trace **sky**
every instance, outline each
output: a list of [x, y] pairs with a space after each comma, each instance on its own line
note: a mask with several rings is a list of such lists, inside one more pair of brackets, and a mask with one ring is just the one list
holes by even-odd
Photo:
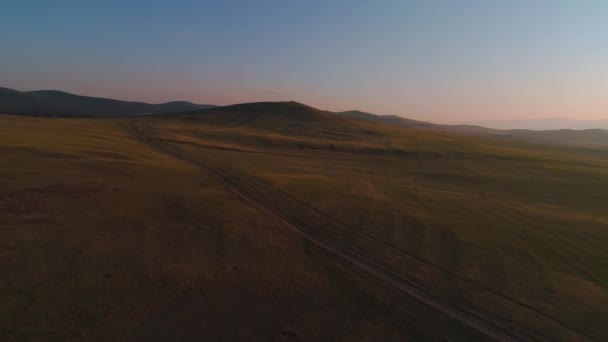
[[150, 102], [180, 100], [221, 105], [244, 102], [295, 100], [318, 108], [337, 111], [356, 109], [379, 114], [393, 114], [434, 122], [456, 122], [567, 117], [578, 119], [608, 119], [608, 1], [558, 0], [461, 1], [351, 0], [263, 1], [137, 1], [123, 0], [90, 1], [64, 0], [46, 1], [6, 0], [0, 11], [0, 86], [21, 90], [57, 89], [80, 94]]

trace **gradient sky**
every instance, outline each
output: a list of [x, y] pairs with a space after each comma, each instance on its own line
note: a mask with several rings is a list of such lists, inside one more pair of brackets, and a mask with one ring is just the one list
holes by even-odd
[[539, 118], [545, 117], [608, 118], [608, 1], [515, 1], [404, 1], [316, 1], [231, 1], [45, 1], [4, 0], [0, 12], [0, 85], [20, 90], [57, 89], [82, 94], [154, 102], [177, 100], [219, 104], [267, 100], [294, 100], [327, 110], [359, 109], [381, 114], [395, 114], [430, 121], [453, 122], [487, 119]]

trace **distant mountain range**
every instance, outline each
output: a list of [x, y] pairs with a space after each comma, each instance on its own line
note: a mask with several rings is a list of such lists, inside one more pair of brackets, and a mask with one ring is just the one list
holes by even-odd
[[543, 119], [515, 120], [484, 120], [469, 122], [468, 124], [490, 128], [505, 130], [521, 129], [536, 130], [554, 130], [571, 129], [576, 130], [599, 129], [608, 129], [608, 120], [582, 120], [567, 118], [545, 118]]
[[[398, 125], [413, 128], [444, 130], [465, 134], [492, 136], [500, 138], [520, 140], [539, 143], [564, 145], [608, 149], [608, 120], [590, 120], [558, 119], [536, 120], [504, 121], [488, 121], [459, 125], [451, 125], [439, 124], [409, 119], [393, 115], [378, 115], [357, 111], [338, 112], [337, 114], [377, 122]], [[510, 127], [531, 127], [528, 129], [510, 129]], [[484, 123], [503, 123], [493, 125]], [[573, 127], [570, 129], [562, 129], [562, 127]]]
[[169, 102], [160, 104], [153, 104], [77, 95], [65, 92], [53, 90], [30, 91], [22, 92], [6, 88], [0, 88], [0, 113], [34, 116], [92, 117], [112, 117], [132, 115], [176, 112], [210, 108], [216, 106], [205, 104], [198, 104], [182, 101]]
[[[181, 101], [154, 104], [76, 95], [60, 91], [50, 90], [22, 92], [6, 88], [0, 88], [0, 113], [35, 116], [82, 117], [118, 117], [151, 114], [163, 114], [178, 115], [193, 118], [200, 118], [215, 123], [229, 122], [234, 125], [248, 124], [254, 120], [258, 124], [273, 126], [278, 129], [300, 126], [304, 127], [320, 120], [328, 120], [334, 123], [334, 127], [341, 123], [331, 118], [347, 118], [418, 129], [449, 131], [460, 134], [492, 136], [500, 138], [521, 140], [542, 143], [581, 146], [596, 148], [608, 148], [608, 130], [600, 129], [585, 129], [589, 127], [608, 128], [608, 120], [587, 121], [568, 119], [526, 120], [514, 121], [490, 121], [476, 122], [469, 125], [445, 125], [410, 119], [394, 115], [379, 115], [355, 110], [339, 112], [324, 111], [294, 102], [252, 103], [221, 107], [207, 104], [197, 104]], [[582, 130], [562, 129], [551, 129], [549, 128], [574, 127]], [[530, 129], [507, 129], [511, 127], [530, 127]], [[531, 129], [546, 129], [541, 131]]]

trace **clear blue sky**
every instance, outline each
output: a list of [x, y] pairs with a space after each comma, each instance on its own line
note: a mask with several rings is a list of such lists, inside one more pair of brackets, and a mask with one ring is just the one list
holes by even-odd
[[266, 100], [295, 100], [328, 110], [358, 109], [383, 114], [396, 114], [425, 120], [453, 122], [480, 119], [532, 118], [566, 116], [577, 118], [608, 118], [608, 1], [573, 0], [569, 1], [407, 1], [403, 0], [389, 1], [230, 1], [42, 1], [11, 0], [3, 2], [0, 11], [0, 85], [21, 90], [58, 89], [77, 93], [153, 102], [180, 100], [219, 104]]

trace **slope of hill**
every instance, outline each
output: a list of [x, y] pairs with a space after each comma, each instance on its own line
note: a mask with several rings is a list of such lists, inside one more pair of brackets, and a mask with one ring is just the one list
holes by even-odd
[[248, 129], [252, 133], [262, 130], [286, 134], [325, 137], [329, 139], [347, 139], [367, 130], [366, 126], [372, 123], [363, 120], [337, 115], [331, 112], [321, 110], [299, 103], [292, 101], [288, 102], [267, 102], [247, 103], [188, 112], [180, 113], [168, 113], [162, 117], [187, 119], [202, 124], [210, 125], [217, 128], [225, 128], [238, 127], [242, 129]]
[[303, 104], [291, 101], [292, 102], [259, 102], [238, 104], [201, 110], [202, 111], [191, 111], [180, 113], [171, 113], [164, 115], [171, 117], [179, 117], [205, 121], [210, 124], [234, 126], [235, 125], [267, 125], [276, 127], [281, 126], [281, 123], [287, 123], [291, 125], [302, 125], [322, 121], [328, 121], [337, 119], [328, 113]]
[[380, 115], [354, 110], [349, 111], [337, 112], [336, 114], [343, 116], [367, 120], [375, 122], [393, 124], [400, 125], [408, 127], [417, 128], [441, 128], [441, 125], [436, 124], [428, 122], [410, 119], [402, 117], [395, 115]]
[[179, 101], [160, 104], [151, 104], [140, 102], [135, 102], [76, 95], [60, 91], [50, 90], [21, 92], [6, 88], [0, 88], [0, 113], [36, 116], [91, 117], [106, 117], [145, 114], [174, 112], [191, 110], [214, 107], [210, 105], [202, 105]]
[[167, 113], [171, 115], [206, 121], [218, 125], [251, 125], [258, 128], [266, 126], [278, 129], [309, 130], [311, 134], [314, 127], [313, 122], [329, 125], [331, 134], [351, 134], [350, 124], [343, 125], [339, 118], [350, 119], [413, 128], [456, 132], [465, 134], [494, 136], [508, 139], [550, 144], [569, 145], [596, 148], [608, 148], [608, 131], [600, 130], [553, 130], [545, 131], [523, 130], [504, 130], [488, 128], [472, 125], [454, 125], [438, 124], [391, 115], [379, 115], [355, 110], [340, 112], [323, 111], [295, 102], [265, 102], [240, 104], [222, 107], [203, 104], [195, 104], [184, 101], [176, 101], [159, 104], [152, 104], [76, 95], [61, 91], [49, 90], [23, 92], [0, 87], [0, 113], [35, 116], [80, 117], [113, 117]]
[[[470, 337], [474, 334], [423, 308], [412, 315], [416, 302], [404, 297], [397, 306], [390, 300], [391, 288], [381, 295], [376, 292], [377, 280], [363, 277], [320, 251], [273, 219], [226, 191], [218, 181], [191, 163], [167, 155], [137, 139], [125, 129], [130, 119], [91, 119], [27, 117], [0, 115], [0, 273], [0, 340], [109, 340], [148, 341], [152, 340], [227, 341], [271, 340], [336, 341], [376, 340], [381, 341], [439, 339], [443, 336]], [[186, 130], [196, 125], [203, 136], [209, 131], [191, 121], [162, 118], [165, 123]], [[136, 119], [154, 120], [156, 115]]]
[[[164, 116], [150, 122], [150, 131], [157, 135], [166, 150], [190, 161], [210, 165], [210, 173], [218, 173], [229, 186], [242, 186], [241, 193], [252, 193], [258, 203], [272, 207], [275, 213], [289, 222], [310, 227], [316, 236], [325, 237], [347, 250], [361, 251], [391, 270], [407, 277], [442, 299], [486, 315], [507, 321], [551, 339], [563, 334], [573, 340], [608, 336], [597, 314], [608, 308], [608, 274], [604, 269], [607, 218], [605, 211], [608, 152], [567, 146], [531, 143], [525, 139], [500, 137], [490, 134], [473, 134], [447, 129], [416, 128], [341, 116], [297, 104], [273, 104], [234, 105], [228, 114], [220, 108], [181, 116]], [[217, 117], [231, 117], [228, 122], [218, 123]], [[574, 304], [578, 302], [593, 303], [591, 307]]]
[[[60, 119], [0, 116], [0, 238], [0, 316], [2, 340], [61, 339], [143, 340], [160, 339], [205, 340], [284, 340], [476, 340], [484, 337], [461, 313], [492, 326], [496, 324], [530, 340], [607, 340], [608, 332], [603, 314], [608, 311], [608, 216], [604, 207], [608, 197], [608, 151], [517, 142], [490, 135], [463, 134], [445, 129], [415, 128], [337, 115], [292, 102], [244, 104], [192, 112], [100, 120]], [[406, 287], [416, 289], [417, 297], [401, 290]]]
[[[608, 130], [602, 129], [548, 129], [544, 130], [524, 129], [487, 128], [493, 125], [485, 126], [473, 124], [469, 125], [457, 125], [439, 124], [409, 119], [393, 115], [379, 115], [357, 111], [337, 112], [336, 114], [340, 115], [375, 122], [392, 124], [412, 128], [419, 128], [441, 130], [473, 135], [491, 136], [514, 140], [526, 141], [535, 143], [565, 145], [594, 148], [608, 148]], [[605, 127], [605, 122], [600, 120], [594, 121], [587, 121], [565, 120], [548, 121], [554, 127], [561, 127], [570, 125], [576, 127], [589, 127], [594, 126], [601, 127]], [[539, 127], [544, 127], [545, 121], [539, 120]], [[532, 120], [527, 122], [533, 123], [537, 121]]]
[[446, 130], [468, 134], [497, 134], [501, 132], [500, 130], [492, 129], [474, 125], [460, 125], [438, 124], [425, 121], [410, 119], [395, 115], [381, 115], [353, 110], [354, 111], [336, 112], [337, 115], [360, 119], [375, 122], [395, 125], [412, 128], [416, 128], [436, 130]]

